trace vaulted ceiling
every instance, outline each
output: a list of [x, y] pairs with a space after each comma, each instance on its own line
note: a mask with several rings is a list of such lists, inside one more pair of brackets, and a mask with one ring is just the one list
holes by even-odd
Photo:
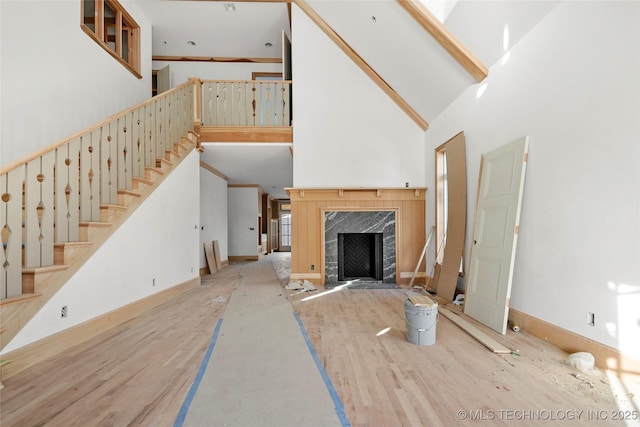
[[[441, 20], [447, 15], [446, 26], [440, 24], [419, 1], [393, 0], [358, 1], [294, 0], [297, 5], [373, 80], [423, 129], [461, 93], [484, 78], [487, 69], [499, 59], [547, 13], [556, 5], [557, 1], [525, 1], [511, 2], [473, 1], [447, 2], [443, 11], [441, 2], [431, 1], [440, 8]], [[154, 57], [251, 58], [282, 58], [281, 32], [285, 31], [295, 45], [295, 33], [291, 38], [290, 17], [290, 4], [284, 1], [273, 2], [257, 1], [226, 3], [221, 1], [143, 0], [135, 3], [151, 23], [153, 42], [152, 52]], [[273, 187], [282, 187], [277, 182], [263, 182], [264, 177], [250, 172], [262, 170], [250, 162], [263, 161], [266, 147], [260, 152], [248, 149], [242, 153], [227, 146], [210, 145], [206, 148], [203, 159], [229, 177], [231, 183], [263, 183], [264, 190], [278, 197], [287, 196], [281, 191], [273, 191]], [[289, 159], [279, 158], [279, 167], [291, 160], [290, 153], [280, 147], [273, 147], [273, 157], [289, 155]]]

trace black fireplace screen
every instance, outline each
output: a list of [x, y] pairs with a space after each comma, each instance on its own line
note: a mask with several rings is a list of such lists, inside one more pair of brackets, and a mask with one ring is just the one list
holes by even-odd
[[346, 281], [356, 279], [374, 280], [379, 281], [383, 279], [383, 233], [338, 233], [338, 281]]

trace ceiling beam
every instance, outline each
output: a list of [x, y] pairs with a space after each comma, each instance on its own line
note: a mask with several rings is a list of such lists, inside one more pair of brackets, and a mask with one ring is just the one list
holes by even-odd
[[200, 167], [207, 170], [215, 175], [216, 175], [226, 181], [229, 182], [230, 178], [212, 166], [207, 163], [203, 161], [200, 161]]
[[350, 59], [375, 83], [424, 131], [428, 128], [428, 124], [397, 92], [352, 48], [332, 29], [306, 1], [302, 0], [294, 0], [294, 2]]
[[438, 43], [479, 83], [488, 76], [488, 70], [486, 66], [451, 33], [438, 19], [434, 17], [424, 5], [415, 0], [396, 0], [398, 4], [408, 12]]
[[171, 61], [194, 62], [214, 62], [237, 63], [282, 63], [282, 58], [256, 58], [234, 57], [211, 57], [189, 56], [170, 56], [154, 55], [151, 60], [158, 61]]

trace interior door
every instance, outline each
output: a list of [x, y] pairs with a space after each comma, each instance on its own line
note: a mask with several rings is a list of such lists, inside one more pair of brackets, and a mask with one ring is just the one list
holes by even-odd
[[278, 240], [279, 242], [278, 220], [276, 219], [271, 219], [270, 224], [270, 247], [269, 249], [271, 252], [276, 251], [279, 249], [279, 245]]
[[157, 71], [157, 93], [159, 94], [170, 89], [171, 89], [170, 76], [170, 69], [168, 65]]
[[470, 258], [469, 273], [465, 297], [465, 313], [500, 333], [505, 334], [506, 330], [514, 264], [528, 148], [528, 137], [524, 137], [482, 156], [473, 234]]

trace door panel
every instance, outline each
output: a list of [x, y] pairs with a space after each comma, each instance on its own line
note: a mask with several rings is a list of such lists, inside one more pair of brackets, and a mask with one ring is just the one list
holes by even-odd
[[481, 162], [479, 187], [470, 260], [469, 275], [465, 298], [465, 313], [502, 334], [506, 333], [507, 321], [517, 239], [517, 233], [523, 192], [528, 146], [528, 138], [524, 137], [484, 155]]
[[442, 209], [438, 206], [436, 214], [437, 229], [436, 264], [434, 271], [435, 289], [438, 296], [449, 301], [453, 300], [460, 271], [461, 261], [464, 255], [464, 244], [466, 232], [466, 212], [467, 208], [466, 199], [467, 194], [466, 189], [467, 184], [466, 173], [466, 153], [464, 133], [462, 131], [436, 149], [436, 159], [440, 153], [443, 153], [442, 159], [445, 164], [441, 166], [446, 173], [446, 177], [436, 177], [438, 198], [438, 203], [443, 205]]

